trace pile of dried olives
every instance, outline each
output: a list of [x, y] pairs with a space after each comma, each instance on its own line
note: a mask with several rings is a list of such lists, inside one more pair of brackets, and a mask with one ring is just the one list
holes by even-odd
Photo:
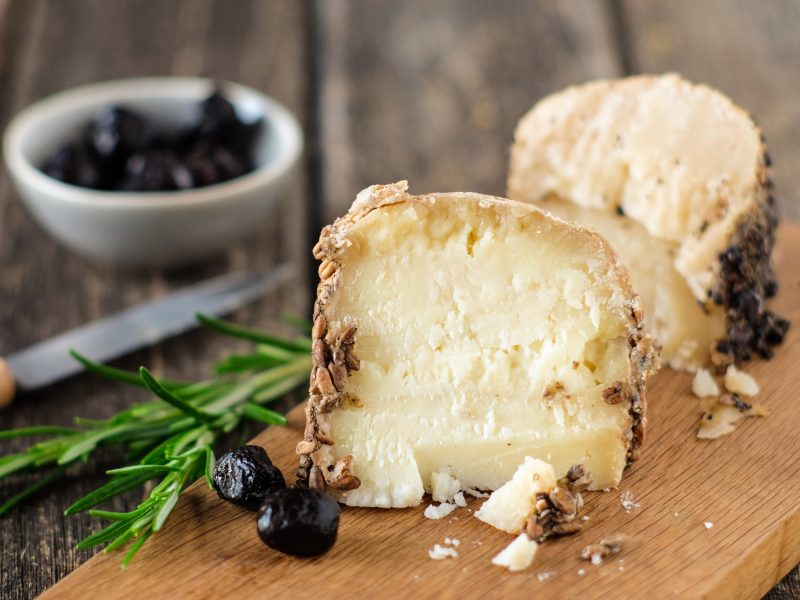
[[195, 107], [188, 128], [175, 132], [161, 130], [142, 115], [121, 106], [115, 106], [94, 117], [83, 129], [79, 139], [56, 149], [43, 163], [42, 172], [66, 183], [97, 190], [150, 192], [194, 189], [240, 177], [254, 169], [253, 145], [263, 125], [263, 119], [250, 123], [241, 120], [231, 102], [218, 89]]

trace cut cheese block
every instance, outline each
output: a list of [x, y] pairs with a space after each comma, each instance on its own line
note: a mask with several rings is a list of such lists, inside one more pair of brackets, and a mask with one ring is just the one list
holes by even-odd
[[626, 272], [605, 241], [596, 234], [558, 220], [529, 205], [476, 194], [459, 193], [410, 196], [403, 183], [368, 188], [360, 194], [347, 215], [324, 229], [314, 254], [321, 262], [313, 332], [313, 361], [305, 438], [298, 446], [301, 480], [316, 488], [326, 488], [348, 505], [391, 507], [416, 506], [432, 488], [432, 474], [446, 471], [466, 489], [496, 489], [509, 480], [525, 456], [542, 457], [560, 473], [579, 462], [594, 474], [596, 488], [616, 486], [627, 462], [636, 458], [644, 434], [645, 380], [655, 368], [656, 356], [650, 339], [642, 333], [639, 299], [630, 287]]
[[707, 87], [690, 83], [673, 74], [658, 77], [640, 76], [573, 87], [539, 101], [519, 122], [512, 147], [507, 192], [514, 199], [533, 202], [560, 216], [593, 227], [606, 237], [628, 266], [633, 286], [642, 297], [648, 329], [663, 346], [663, 359], [675, 368], [694, 369], [712, 362], [721, 368], [734, 361], [748, 359], [755, 353], [769, 358], [772, 346], [780, 342], [789, 324], [764, 308], [764, 301], [778, 290], [771, 264], [777, 215], [768, 172], [769, 162], [760, 133], [747, 114], [723, 95]]

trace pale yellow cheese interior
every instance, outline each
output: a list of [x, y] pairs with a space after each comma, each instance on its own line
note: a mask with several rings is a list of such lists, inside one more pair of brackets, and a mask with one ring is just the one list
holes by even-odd
[[703, 306], [698, 302], [684, 279], [673, 266], [676, 243], [652, 237], [641, 224], [619, 215], [600, 210], [585, 209], [566, 201], [550, 200], [535, 203], [540, 207], [562, 218], [594, 229], [608, 241], [626, 264], [634, 288], [640, 296], [643, 304], [646, 330], [662, 345], [662, 360], [673, 368], [681, 370], [694, 370], [707, 364], [711, 344], [725, 335], [725, 316], [722, 307], [712, 304]]
[[735, 106], [727, 97], [705, 86], [692, 84], [675, 74], [659, 76], [639, 76], [575, 86], [541, 100], [520, 120], [515, 134], [508, 179], [509, 197], [532, 202], [555, 194], [586, 208], [614, 212], [620, 205], [628, 217], [642, 224], [651, 236], [675, 243], [673, 263], [697, 299], [705, 303], [716, 278], [713, 266], [744, 215], [753, 210], [762, 147], [759, 131], [745, 112]]
[[581, 462], [593, 475], [596, 489], [617, 485], [625, 465], [631, 425], [628, 404], [606, 404], [601, 393], [616, 381], [627, 381], [629, 370], [628, 320], [630, 293], [619, 286], [620, 268], [597, 237], [570, 228], [528, 206], [515, 203], [482, 202], [453, 195], [428, 198], [428, 203], [402, 203], [375, 210], [351, 227], [342, 245], [340, 276], [327, 313], [332, 332], [355, 323], [361, 368], [348, 379], [348, 391], [355, 399], [327, 416], [334, 445], [319, 450], [333, 460], [352, 453], [354, 474], [362, 481], [358, 489], [341, 493], [341, 500], [351, 505], [393, 507], [417, 505], [430, 487], [431, 473], [447, 467], [465, 487], [494, 490], [509, 480], [526, 455], [550, 461], [558, 474]]

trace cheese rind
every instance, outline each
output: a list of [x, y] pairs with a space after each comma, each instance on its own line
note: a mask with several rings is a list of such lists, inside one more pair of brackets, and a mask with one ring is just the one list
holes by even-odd
[[345, 504], [364, 506], [397, 507], [419, 505], [424, 493], [435, 491], [433, 474], [446, 468], [462, 489], [496, 489], [509, 480], [526, 455], [546, 457], [560, 473], [580, 462], [593, 472], [596, 487], [616, 486], [626, 462], [635, 458], [644, 433], [645, 382], [655, 365], [655, 349], [640, 330], [640, 304], [619, 261], [599, 236], [556, 219], [528, 205], [475, 194], [407, 195], [403, 184], [373, 187], [360, 195], [350, 212], [324, 231], [314, 254], [323, 261], [314, 318], [314, 359], [304, 448], [310, 451], [301, 457], [300, 475], [314, 487], [326, 487]]

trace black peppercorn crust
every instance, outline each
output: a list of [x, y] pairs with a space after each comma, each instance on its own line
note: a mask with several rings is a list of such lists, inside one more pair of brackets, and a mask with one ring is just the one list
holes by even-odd
[[767, 359], [772, 358], [774, 346], [780, 344], [789, 326], [789, 322], [765, 307], [766, 301], [778, 292], [778, 283], [772, 266], [772, 254], [775, 242], [775, 233], [779, 219], [769, 174], [770, 157], [764, 150], [758, 176], [759, 185], [756, 194], [756, 202], [753, 211], [741, 219], [728, 247], [719, 256], [719, 280], [715, 290], [709, 290], [709, 296], [713, 302], [724, 307], [726, 311], [726, 337], [716, 342], [711, 352], [713, 364], [721, 369], [734, 362], [748, 360], [755, 354]]

